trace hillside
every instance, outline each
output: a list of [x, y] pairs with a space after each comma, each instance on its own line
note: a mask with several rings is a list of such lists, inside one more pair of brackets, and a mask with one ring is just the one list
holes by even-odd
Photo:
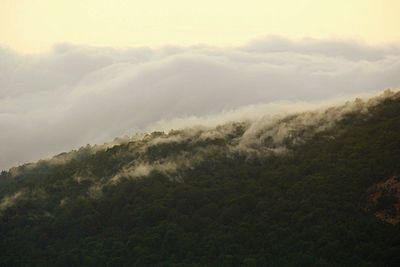
[[400, 159], [400, 94], [387, 91], [383, 95], [366, 101], [358, 99], [340, 106], [286, 116], [225, 124], [214, 128], [201, 127], [139, 135], [102, 145], [88, 146], [44, 160], [15, 167], [0, 174], [0, 266], [397, 266], [400, 261], [399, 189]]

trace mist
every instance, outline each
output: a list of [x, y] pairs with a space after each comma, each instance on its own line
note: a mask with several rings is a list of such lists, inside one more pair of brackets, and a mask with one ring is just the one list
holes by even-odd
[[283, 112], [296, 112], [333, 103], [346, 97], [373, 94], [380, 90], [400, 87], [400, 50], [398, 45], [374, 46], [347, 40], [326, 40], [306, 39], [294, 41], [275, 36], [254, 41], [239, 47], [224, 48], [201, 45], [191, 47], [133, 48], [121, 49], [89, 47], [70, 44], [56, 45], [50, 53], [37, 55], [23, 55], [4, 48], [0, 49], [0, 169], [5, 169], [25, 162], [32, 161], [87, 144], [103, 143], [119, 136], [150, 130], [180, 128], [198, 125], [216, 125], [231, 121], [270, 116]]

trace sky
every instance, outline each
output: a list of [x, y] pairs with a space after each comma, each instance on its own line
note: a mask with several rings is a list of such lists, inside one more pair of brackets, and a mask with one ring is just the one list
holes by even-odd
[[283, 35], [289, 38], [301, 38], [305, 37], [357, 39], [373, 44], [378, 44], [400, 41], [400, 17], [397, 13], [400, 9], [400, 0], [279, 0], [249, 0], [243, 1], [233, 0], [204, 0], [200, 1], [186, 0], [171, 0], [167, 1], [153, 0], [112, 0], [0, 0], [0, 43], [12, 49], [26, 53], [37, 53], [47, 51], [55, 44], [62, 42], [95, 46], [128, 47], [147, 46], [156, 47], [168, 44], [189, 46], [199, 44], [205, 44], [217, 46], [236, 46], [264, 35]]
[[125, 134], [131, 135], [136, 132], [186, 127], [198, 124], [214, 125], [231, 120], [239, 120], [274, 114], [293, 112], [335, 103], [361, 95], [370, 95], [388, 88], [400, 88], [400, 31], [396, 27], [400, 22], [396, 12], [400, 7], [398, 1], [311, 1], [307, 0], [289, 1], [124, 1], [94, 1], [0, 0], [0, 170], [86, 145], [106, 142]]

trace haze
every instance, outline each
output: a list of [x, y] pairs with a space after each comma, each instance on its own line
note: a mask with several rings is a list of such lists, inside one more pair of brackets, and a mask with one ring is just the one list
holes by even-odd
[[378, 1], [239, 1], [167, 1], [100, 1], [0, 0], [0, 169], [46, 157], [84, 145], [106, 142], [118, 136], [149, 130], [185, 127], [196, 124], [221, 123], [226, 121], [299, 110], [319, 106], [335, 99], [368, 94], [388, 88], [400, 88], [400, 34], [399, 1]]

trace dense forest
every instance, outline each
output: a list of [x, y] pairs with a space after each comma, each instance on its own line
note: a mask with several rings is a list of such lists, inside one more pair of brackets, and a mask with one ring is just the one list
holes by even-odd
[[167, 132], [158, 132], [117, 140], [109, 144], [85, 147], [47, 159], [2, 171], [0, 178], [0, 266], [260, 266], [397, 266], [400, 262], [400, 230], [399, 225], [400, 189], [400, 93], [387, 92], [379, 97], [365, 101], [358, 99], [338, 107], [254, 121], [232, 122], [214, 128], [198, 127]]

